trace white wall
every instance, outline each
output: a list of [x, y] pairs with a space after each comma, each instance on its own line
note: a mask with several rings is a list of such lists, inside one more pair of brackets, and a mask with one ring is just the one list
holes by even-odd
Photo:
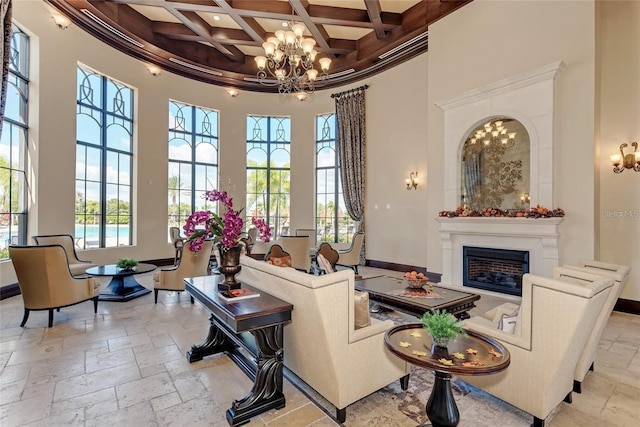
[[[55, 26], [44, 1], [14, 1], [14, 20], [32, 34], [33, 51], [30, 146], [33, 162], [31, 198], [37, 195], [29, 215], [29, 235], [73, 231], [75, 134], [75, 68], [78, 61], [137, 88], [138, 135], [134, 207], [137, 220], [134, 247], [91, 250], [81, 255], [96, 262], [111, 262], [125, 256], [141, 259], [172, 258], [173, 250], [167, 239], [167, 119], [169, 98], [220, 110], [220, 172], [222, 181], [232, 181], [240, 198], [244, 193], [245, 171], [245, 122], [247, 114], [289, 115], [292, 119], [292, 229], [312, 227], [314, 222], [314, 116], [335, 110], [330, 94], [366, 83], [371, 86], [367, 91], [367, 188], [366, 193], [367, 259], [427, 267], [432, 272], [442, 272], [441, 249], [435, 219], [439, 211], [456, 207], [443, 205], [443, 113], [433, 102], [455, 96], [465, 91], [561, 59], [568, 66], [558, 80], [556, 151], [555, 205], [568, 212], [561, 230], [563, 243], [559, 262], [573, 264], [579, 256], [629, 264], [638, 263], [637, 239], [639, 218], [601, 219], [603, 208], [638, 210], [638, 173], [628, 171], [618, 176], [610, 172], [607, 157], [622, 141], [640, 140], [639, 113], [640, 54], [633, 44], [639, 37], [639, 2], [608, 2], [603, 6], [601, 55], [603, 59], [601, 93], [597, 93], [596, 15], [594, 1], [528, 1], [506, 2], [476, 0], [430, 26], [430, 52], [355, 85], [317, 93], [303, 104], [279, 95], [242, 92], [235, 100], [227, 96], [224, 88], [193, 81], [166, 72], [152, 78], [144, 64], [106, 46], [73, 25], [63, 32]], [[10, 261], [0, 262], [0, 287], [16, 281]], [[404, 181], [411, 171], [418, 171], [421, 182], [417, 191], [406, 191]], [[638, 272], [623, 295], [640, 301]], [[598, 127], [601, 133], [602, 149], [596, 144]]]
[[[620, 144], [640, 140], [640, 1], [608, 1], [600, 3], [599, 42], [597, 51], [600, 55], [600, 119], [599, 149], [594, 153], [600, 187], [599, 201], [596, 214], [600, 224], [599, 238], [600, 242], [598, 258], [604, 261], [632, 265], [630, 281], [621, 294], [622, 298], [640, 301], [640, 173], [628, 169], [620, 174], [613, 174], [609, 155], [618, 153]], [[630, 153], [632, 149], [629, 145], [625, 153]]]
[[561, 206], [567, 214], [561, 229], [561, 262], [574, 264], [578, 257], [592, 258], [594, 254], [594, 204], [593, 183], [595, 179], [593, 167], [583, 167], [593, 164], [594, 138], [594, 3], [589, 1], [571, 2], [545, 2], [531, 1], [503, 2], [476, 0], [430, 26], [428, 102], [428, 166], [429, 170], [428, 207], [429, 244], [427, 261], [428, 269], [437, 271], [441, 263], [440, 242], [437, 238], [437, 224], [433, 219], [441, 209], [453, 210], [457, 206], [443, 206], [442, 193], [435, 189], [443, 187], [443, 112], [432, 103], [436, 101], [451, 98], [464, 92], [559, 60], [565, 61], [566, 68], [557, 81], [557, 109], [554, 156], [555, 162], [554, 207]]

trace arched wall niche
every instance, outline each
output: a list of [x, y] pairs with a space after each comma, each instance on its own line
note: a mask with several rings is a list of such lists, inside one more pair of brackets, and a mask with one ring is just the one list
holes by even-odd
[[528, 209], [530, 205], [531, 183], [531, 146], [529, 133], [525, 125], [516, 118], [506, 115], [497, 115], [485, 119], [471, 128], [465, 133], [460, 145], [461, 167], [459, 173], [461, 195], [459, 204], [474, 211], [482, 211], [488, 207], [504, 210], [513, 210]]
[[451, 210], [460, 205], [461, 197], [461, 167], [463, 145], [469, 132], [492, 117], [504, 116], [513, 118], [522, 123], [529, 135], [530, 143], [530, 205], [553, 206], [553, 165], [554, 85], [555, 79], [565, 67], [562, 61], [556, 62], [468, 91], [454, 98], [435, 102], [444, 112], [444, 209]]

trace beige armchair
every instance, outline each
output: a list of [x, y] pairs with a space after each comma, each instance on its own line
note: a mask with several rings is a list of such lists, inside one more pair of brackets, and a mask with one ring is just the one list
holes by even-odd
[[351, 244], [350, 248], [346, 250], [339, 250], [339, 257], [337, 265], [345, 266], [351, 268], [358, 274], [358, 266], [360, 262], [360, 254], [364, 241], [365, 233], [361, 231], [354, 234]]
[[[627, 266], [590, 260], [580, 259], [578, 262], [578, 267], [572, 266], [564, 266], [565, 269], [569, 269], [573, 271], [586, 272], [607, 277], [612, 278], [614, 282], [610, 293], [591, 333], [576, 367], [574, 375], [574, 392], [582, 393], [582, 383], [588, 371], [594, 369], [595, 358], [599, 343], [610, 315], [629, 277], [630, 272], [630, 268]], [[572, 273], [562, 270], [558, 270], [558, 274], [562, 276], [571, 276]]]
[[32, 236], [36, 244], [40, 246], [47, 245], [59, 245], [63, 247], [68, 261], [69, 270], [73, 276], [78, 276], [85, 275], [86, 269], [96, 266], [97, 265], [89, 261], [79, 259], [75, 250], [74, 240], [72, 236], [68, 234], [59, 234], [55, 235], [40, 235]]
[[79, 278], [72, 276], [67, 263], [67, 256], [63, 247], [59, 245], [43, 245], [39, 246], [9, 246], [10, 257], [15, 270], [24, 303], [24, 315], [20, 326], [24, 327], [29, 317], [30, 311], [49, 310], [48, 327], [53, 327], [53, 310], [72, 305], [89, 300], [94, 301], [94, 313], [97, 313], [98, 299], [100, 288], [100, 281], [91, 277]]
[[277, 239], [276, 243], [280, 244], [285, 252], [289, 253], [291, 257], [292, 266], [296, 269], [306, 272], [309, 272], [311, 268], [311, 264], [309, 236], [281, 236]]
[[533, 415], [534, 426], [543, 427], [547, 416], [564, 400], [570, 402], [575, 367], [591, 331], [611, 290], [613, 280], [601, 276], [578, 283], [526, 274], [523, 279], [523, 292], [515, 330], [511, 333], [497, 329], [493, 321], [484, 317], [474, 317], [465, 321], [465, 327], [500, 341], [511, 353], [511, 364], [506, 370], [496, 374], [481, 376], [460, 376], [460, 378]]
[[[185, 290], [185, 285], [183, 279], [187, 277], [196, 277], [208, 275], [208, 267], [213, 248], [213, 241], [208, 240], [203, 243], [202, 248], [199, 252], [192, 252], [187, 246], [182, 255], [178, 266], [160, 270], [155, 272], [153, 276], [154, 284], [154, 300], [157, 305], [159, 290], [172, 291], [180, 292]], [[195, 300], [191, 296], [191, 304]]]

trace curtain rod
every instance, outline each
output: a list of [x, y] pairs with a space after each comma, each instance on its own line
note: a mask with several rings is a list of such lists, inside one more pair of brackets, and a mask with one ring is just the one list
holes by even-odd
[[337, 93], [331, 95], [331, 98], [335, 98], [361, 90], [365, 90], [370, 86], [366, 84], [365, 85], [355, 88], [341, 92]]

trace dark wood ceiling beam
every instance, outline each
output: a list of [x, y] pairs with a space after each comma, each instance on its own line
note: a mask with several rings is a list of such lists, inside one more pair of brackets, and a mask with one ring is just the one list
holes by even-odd
[[195, 12], [185, 11], [179, 11], [175, 9], [166, 9], [171, 13], [186, 26], [197, 34], [203, 37], [205, 41], [211, 44], [216, 49], [231, 60], [235, 62], [244, 62], [244, 54], [234, 46], [223, 44], [211, 36], [211, 26]]
[[331, 53], [329, 44], [324, 36], [327, 33], [322, 33], [311, 19], [307, 11], [309, 4], [307, 0], [289, 0], [289, 1], [296, 13], [300, 18], [300, 19], [311, 33], [319, 48], [332, 59], [335, 59], [335, 55]]
[[385, 37], [385, 32], [382, 27], [381, 14], [381, 6], [379, 0], [365, 0], [368, 15], [371, 22], [373, 26], [377, 38], [381, 39]]
[[[367, 11], [358, 9], [340, 8], [318, 5], [310, 5], [308, 11], [312, 21], [318, 24], [325, 24], [365, 28], [374, 28]], [[386, 12], [380, 13], [382, 28], [386, 31], [401, 25], [402, 21], [402, 14]]]
[[229, 0], [215, 0], [219, 6], [223, 9], [224, 13], [228, 14], [254, 41], [259, 42], [264, 41], [260, 32], [255, 30], [252, 25], [248, 24], [246, 20], [236, 11]]
[[[198, 11], [216, 13], [223, 13], [222, 9], [214, 4], [211, 0], [139, 0], [108, 0], [111, 2], [126, 4], [131, 4], [145, 6], [155, 6], [165, 8], [170, 8], [191, 11]], [[105, 1], [103, 0], [90, 0], [93, 1]]]

